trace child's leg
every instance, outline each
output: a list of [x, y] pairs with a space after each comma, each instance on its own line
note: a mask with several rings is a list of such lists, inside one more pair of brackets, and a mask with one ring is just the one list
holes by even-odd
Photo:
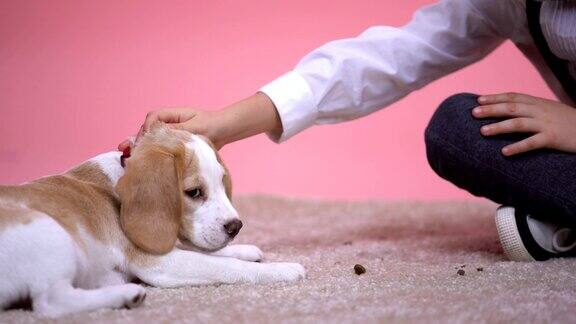
[[522, 134], [513, 134], [488, 137], [483, 137], [480, 133], [481, 126], [498, 120], [494, 119], [477, 120], [472, 116], [471, 111], [477, 105], [477, 96], [472, 94], [457, 94], [445, 100], [439, 107], [433, 116], [425, 132], [425, 137], [428, 160], [431, 166], [441, 177], [478, 196], [483, 196], [501, 204], [521, 208], [542, 218], [552, 219], [576, 225], [576, 154], [572, 154], [549, 150], [538, 150], [506, 158], [499, 150], [506, 145], [526, 137]]

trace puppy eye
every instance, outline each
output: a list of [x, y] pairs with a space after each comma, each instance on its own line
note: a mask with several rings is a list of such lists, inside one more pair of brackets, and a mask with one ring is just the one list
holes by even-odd
[[185, 192], [190, 198], [195, 199], [200, 198], [202, 195], [203, 194], [201, 189], [199, 188], [193, 188], [195, 189], [187, 190]]

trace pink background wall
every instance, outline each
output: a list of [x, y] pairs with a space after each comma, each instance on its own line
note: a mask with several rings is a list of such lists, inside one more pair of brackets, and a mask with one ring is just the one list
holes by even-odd
[[[171, 106], [192, 106], [216, 109], [251, 94], [263, 84], [290, 69], [307, 52], [329, 40], [353, 36], [372, 25], [384, 24], [397, 26], [406, 23], [415, 9], [432, 1], [414, 0], [392, 3], [383, 0], [203, 1], [70, 1], [2, 0], [0, 6], [0, 183], [18, 183], [44, 175], [60, 172], [98, 153], [114, 149], [119, 141], [136, 131], [148, 109]], [[531, 66], [511, 44], [507, 43], [484, 61], [437, 82], [386, 109], [364, 119], [334, 126], [314, 127], [282, 145], [273, 144], [264, 135], [225, 147], [223, 154], [232, 172], [237, 192], [353, 199], [462, 199], [470, 196], [440, 179], [428, 167], [424, 153], [423, 130], [434, 109], [441, 100], [452, 93], [465, 91], [481, 93], [515, 91], [550, 97], [550, 93]]]

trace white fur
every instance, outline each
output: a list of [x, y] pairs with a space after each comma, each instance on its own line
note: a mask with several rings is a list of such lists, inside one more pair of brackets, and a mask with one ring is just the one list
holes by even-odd
[[257, 247], [253, 245], [235, 244], [237, 245], [230, 245], [223, 248], [217, 251], [212, 253], [212, 255], [219, 256], [236, 258], [242, 260], [256, 262], [262, 261], [263, 257], [263, 252]]
[[[128, 283], [134, 276], [149, 284], [159, 287], [177, 287], [181, 286], [226, 283], [267, 283], [281, 281], [294, 281], [305, 277], [305, 269], [297, 263], [255, 263], [262, 260], [262, 251], [253, 245], [231, 245], [212, 253], [186, 250], [175, 248], [166, 255], [146, 255], [146, 262], [132, 263], [124, 254], [125, 250], [120, 242], [105, 244], [97, 240], [78, 224], [78, 233], [82, 242], [77, 242], [63, 227], [52, 218], [16, 202], [10, 202], [10, 209], [16, 206], [19, 210], [35, 214], [31, 222], [24, 224], [13, 223], [0, 231], [0, 310], [14, 302], [28, 297], [32, 298], [34, 311], [43, 316], [55, 317], [71, 313], [105, 308], [136, 307], [144, 301], [145, 291], [143, 287]], [[225, 246], [228, 241], [222, 227], [227, 221], [238, 217], [227, 196], [222, 181], [224, 169], [217, 161], [215, 153], [200, 137], [194, 136], [191, 142], [186, 145], [187, 149], [194, 150], [199, 160], [199, 169], [209, 197], [195, 213], [194, 234], [202, 238], [200, 248], [209, 249]], [[115, 185], [124, 172], [120, 164], [120, 153], [112, 152], [97, 156], [90, 161], [97, 164]]]
[[207, 250], [213, 250], [221, 248], [229, 242], [229, 237], [224, 231], [223, 225], [228, 222], [239, 217], [237, 212], [232, 205], [226, 194], [222, 179], [224, 175], [224, 169], [218, 161], [214, 151], [207, 143], [198, 136], [192, 134], [192, 140], [186, 143], [186, 147], [194, 152], [198, 159], [199, 169], [206, 192], [207, 200], [195, 210], [193, 215], [186, 215], [185, 217], [194, 217], [194, 232], [192, 236], [194, 239], [194, 244]]
[[124, 169], [120, 163], [120, 158], [123, 153], [117, 152], [109, 152], [107, 153], [101, 154], [89, 160], [91, 162], [96, 163], [109, 179], [111, 181], [112, 187], [115, 187], [117, 183], [120, 178], [124, 173]]
[[[9, 303], [27, 298], [32, 298], [34, 311], [42, 316], [55, 317], [80, 311], [93, 310], [105, 307], [114, 308], [129, 306], [141, 302], [145, 293], [145, 289], [137, 285], [125, 284], [104, 288], [88, 290], [82, 289], [83, 285], [98, 288], [102, 286], [84, 281], [89, 278], [93, 280], [101, 279], [98, 259], [87, 259], [86, 255], [69, 234], [54, 220], [47, 215], [39, 213], [31, 223], [14, 225], [0, 233], [0, 307], [7, 307]], [[99, 260], [108, 259], [101, 254]]]
[[234, 258], [209, 255], [197, 252], [175, 249], [164, 256], [156, 257], [157, 265], [149, 267], [132, 267], [131, 269], [136, 276], [149, 284], [159, 287], [177, 287], [191, 285], [205, 285], [219, 283], [231, 284], [236, 283], [269, 283], [281, 281], [291, 282], [304, 278], [305, 270], [301, 265], [296, 263], [264, 263], [250, 262]]

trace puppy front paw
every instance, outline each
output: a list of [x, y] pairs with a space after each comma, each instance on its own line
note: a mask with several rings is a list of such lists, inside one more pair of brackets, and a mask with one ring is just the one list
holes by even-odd
[[254, 245], [234, 245], [230, 247], [236, 247], [236, 251], [235, 252], [236, 256], [235, 257], [244, 261], [259, 262], [263, 260], [263, 253], [260, 248]]
[[295, 263], [270, 263], [262, 264], [265, 268], [265, 274], [259, 278], [266, 282], [294, 282], [305, 278], [306, 274], [306, 270], [301, 264]]
[[230, 245], [216, 252], [215, 255], [235, 258], [246, 261], [253, 262], [258, 262], [262, 261], [263, 257], [263, 253], [258, 247], [253, 245], [239, 244]]

